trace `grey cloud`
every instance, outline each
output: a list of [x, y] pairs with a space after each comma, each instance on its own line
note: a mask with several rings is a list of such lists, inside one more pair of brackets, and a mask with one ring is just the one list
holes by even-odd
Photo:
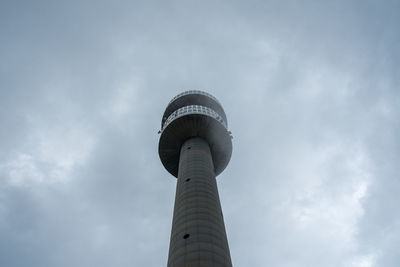
[[170, 99], [184, 89], [206, 89], [223, 103], [234, 138], [233, 157], [227, 169], [217, 178], [233, 262], [238, 266], [398, 266], [399, 258], [395, 250], [399, 243], [397, 203], [399, 190], [397, 175], [399, 156], [399, 94], [396, 86], [399, 81], [398, 18], [399, 4], [395, 1], [380, 3], [373, 1], [302, 2], [288, 1], [206, 2], [180, 1], [139, 3], [134, 1], [84, 1], [63, 3], [14, 1], [4, 4], [0, 12], [0, 122], [0, 266], [157, 266], [166, 265], [175, 186], [174, 180], [162, 167], [157, 154], [158, 131], [163, 110]]

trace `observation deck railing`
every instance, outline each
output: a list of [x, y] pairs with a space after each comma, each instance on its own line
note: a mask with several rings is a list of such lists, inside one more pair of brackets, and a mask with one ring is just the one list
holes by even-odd
[[164, 123], [161, 132], [173, 121], [178, 118], [184, 116], [192, 114], [199, 114], [208, 116], [218, 121], [223, 125], [225, 129], [227, 129], [227, 125], [223, 118], [216, 112], [212, 109], [204, 106], [198, 105], [190, 105], [178, 109], [173, 112], [167, 119]]

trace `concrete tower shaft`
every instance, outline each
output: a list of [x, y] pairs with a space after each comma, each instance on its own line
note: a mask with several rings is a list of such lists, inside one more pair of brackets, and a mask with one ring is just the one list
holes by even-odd
[[225, 267], [232, 266], [222, 213], [210, 150], [208, 144], [204, 139], [196, 137], [187, 140], [182, 147], [181, 152], [173, 218], [168, 263], [168, 267], [189, 266], [212, 266]]
[[232, 151], [231, 135], [227, 128], [226, 116], [221, 105], [213, 96], [201, 91], [187, 91], [173, 98], [167, 107], [162, 120], [161, 135], [159, 145], [159, 156], [165, 168], [177, 178], [177, 186], [168, 261], [168, 267], [228, 267], [232, 266], [216, 181], [216, 176], [224, 170], [230, 159]]

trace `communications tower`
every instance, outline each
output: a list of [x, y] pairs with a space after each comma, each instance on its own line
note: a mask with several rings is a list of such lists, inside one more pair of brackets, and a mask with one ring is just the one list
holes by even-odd
[[221, 105], [216, 98], [205, 92], [192, 90], [184, 92], [174, 97], [169, 103], [162, 117], [159, 145], [159, 155], [162, 163], [169, 173], [177, 178], [177, 185], [168, 260], [168, 267], [231, 267], [232, 265], [217, 187], [216, 178], [226, 167], [232, 154], [232, 137], [227, 125], [227, 118]]

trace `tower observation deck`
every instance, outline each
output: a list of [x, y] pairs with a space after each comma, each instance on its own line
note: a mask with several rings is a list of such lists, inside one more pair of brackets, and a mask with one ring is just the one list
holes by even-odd
[[159, 146], [159, 155], [162, 163], [169, 173], [177, 178], [177, 185], [168, 260], [168, 267], [228, 267], [232, 266], [216, 181], [216, 176], [222, 172], [229, 162], [232, 152], [232, 138], [228, 128], [226, 115], [219, 101], [211, 95], [205, 92], [192, 90], [184, 92], [174, 97], [168, 105], [162, 117]]

